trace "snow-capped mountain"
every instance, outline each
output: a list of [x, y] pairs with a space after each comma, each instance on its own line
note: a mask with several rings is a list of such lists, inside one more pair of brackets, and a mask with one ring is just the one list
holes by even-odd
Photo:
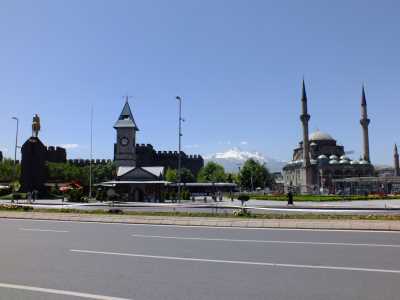
[[238, 148], [233, 148], [223, 152], [219, 152], [211, 155], [205, 156], [205, 164], [209, 161], [213, 161], [223, 166], [227, 172], [237, 172], [239, 167], [242, 166], [245, 161], [251, 158], [256, 160], [261, 163], [265, 163], [270, 172], [280, 172], [285, 164], [285, 162], [270, 158], [267, 157], [261, 153], [257, 152], [244, 151]]

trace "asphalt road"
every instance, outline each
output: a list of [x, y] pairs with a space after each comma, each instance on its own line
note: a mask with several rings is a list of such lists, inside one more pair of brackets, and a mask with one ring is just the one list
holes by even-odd
[[308, 299], [400, 299], [400, 233], [388, 232], [370, 232], [254, 229], [160, 226], [38, 221], [1, 219], [0, 224], [0, 299], [101, 299], [105, 300], [132, 299], [138, 300], [147, 299], [239, 299]]

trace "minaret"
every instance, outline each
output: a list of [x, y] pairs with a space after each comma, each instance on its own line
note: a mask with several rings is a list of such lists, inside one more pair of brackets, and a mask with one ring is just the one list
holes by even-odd
[[300, 119], [302, 123], [303, 131], [303, 178], [304, 178], [303, 182], [303, 186], [301, 187], [302, 193], [309, 193], [311, 189], [312, 179], [311, 168], [310, 157], [309, 134], [309, 130], [308, 123], [310, 119], [310, 115], [308, 113], [307, 102], [307, 98], [304, 80], [303, 78], [302, 85], [302, 95], [301, 99], [302, 105], [302, 114], [300, 115]]
[[395, 143], [394, 148], [394, 176], [400, 176], [400, 171], [399, 160], [399, 156], [397, 146]]
[[364, 85], [362, 86], [361, 107], [361, 118], [360, 122], [363, 132], [363, 159], [369, 162], [370, 162], [369, 141], [369, 137], [368, 128], [370, 121], [368, 118], [367, 110], [367, 106], [365, 94]]

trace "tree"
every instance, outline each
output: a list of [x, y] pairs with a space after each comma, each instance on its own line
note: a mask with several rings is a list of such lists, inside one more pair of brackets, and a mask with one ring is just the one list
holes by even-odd
[[[47, 165], [48, 175], [49, 181], [58, 182], [75, 181], [79, 181], [82, 185], [87, 186], [89, 185], [89, 180], [90, 168], [88, 165], [84, 166], [79, 166], [67, 163], [50, 163], [50, 161]], [[114, 177], [115, 170], [115, 166], [111, 163], [104, 164], [92, 165], [92, 184], [97, 183], [105, 181], [110, 180]]]
[[[193, 174], [189, 169], [185, 168], [181, 168], [181, 182], [184, 183], [194, 182], [195, 180], [195, 178]], [[168, 168], [165, 176], [166, 181], [173, 182], [177, 182], [178, 180], [178, 173], [176, 169], [174, 169]]]
[[174, 169], [168, 168], [166, 172], [165, 177], [166, 181], [171, 182], [177, 182], [177, 173], [176, 169]]
[[271, 187], [274, 181], [266, 166], [253, 159], [248, 159], [244, 164], [239, 173], [240, 185], [244, 188], [248, 190], [253, 190], [256, 188], [261, 187], [259, 188]]
[[182, 168], [181, 171], [181, 182], [186, 183], [194, 182], [195, 180], [195, 178], [193, 174], [190, 170], [186, 168]]
[[224, 167], [214, 162], [208, 162], [200, 171], [198, 175], [198, 181], [201, 182], [225, 182], [226, 180], [226, 176], [225, 172]]
[[21, 167], [20, 164], [14, 165], [14, 161], [10, 159], [4, 159], [4, 160], [0, 162], [0, 182], [10, 182], [19, 180]]

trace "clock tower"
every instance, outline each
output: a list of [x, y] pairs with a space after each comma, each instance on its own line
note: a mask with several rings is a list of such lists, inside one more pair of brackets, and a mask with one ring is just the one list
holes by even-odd
[[136, 132], [139, 130], [134, 120], [128, 101], [128, 97], [127, 96], [125, 104], [121, 113], [119, 117], [114, 126], [116, 130], [116, 142], [114, 145], [114, 162], [117, 167], [124, 166], [136, 166]]

